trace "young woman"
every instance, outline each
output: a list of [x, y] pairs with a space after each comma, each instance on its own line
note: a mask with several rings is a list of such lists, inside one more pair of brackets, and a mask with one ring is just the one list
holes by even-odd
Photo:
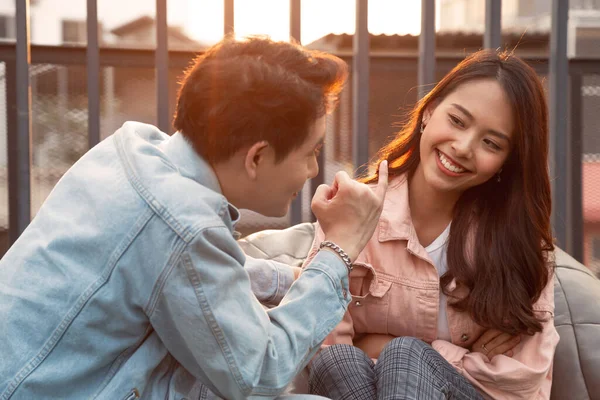
[[[377, 232], [355, 262], [350, 278], [350, 289], [353, 299], [343, 320], [311, 363], [309, 383], [312, 393], [336, 399], [421, 399], [456, 398], [549, 399], [553, 356], [559, 338], [553, 324], [553, 243], [550, 224], [551, 196], [547, 162], [548, 144], [547, 110], [544, 89], [534, 70], [514, 55], [481, 50], [465, 59], [419, 102], [396, 139], [381, 150], [378, 162], [389, 160], [390, 182]], [[309, 261], [323, 239], [318, 228]], [[364, 180], [375, 183], [377, 175]]]

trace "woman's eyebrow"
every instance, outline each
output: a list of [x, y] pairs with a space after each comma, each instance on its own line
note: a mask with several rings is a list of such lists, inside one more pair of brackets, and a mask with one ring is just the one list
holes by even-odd
[[455, 103], [452, 103], [451, 105], [459, 110], [464, 114], [470, 119], [473, 120], [474, 118], [473, 116], [467, 109], [460, 105]]
[[[456, 108], [464, 114], [468, 119], [473, 120], [474, 120], [474, 117], [467, 109], [460, 105], [455, 103], [453, 103], [450, 105]], [[494, 130], [488, 130], [489, 133], [497, 137], [506, 141], [510, 144], [511, 142], [510, 138], [507, 134]]]

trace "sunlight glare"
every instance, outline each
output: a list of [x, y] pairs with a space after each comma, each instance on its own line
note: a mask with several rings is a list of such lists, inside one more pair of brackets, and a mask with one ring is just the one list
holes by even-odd
[[[236, 37], [259, 34], [268, 35], [277, 40], [289, 40], [289, 0], [234, 0], [234, 12]], [[301, 14], [302, 24], [301, 29], [302, 43], [307, 44], [330, 33], [339, 34], [345, 33], [354, 34], [356, 0], [301, 0]], [[420, 0], [369, 0], [369, 31], [373, 34], [420, 34]], [[219, 40], [223, 34], [223, 0], [189, 0], [189, 13], [186, 27], [192, 36], [203, 43], [211, 44]]]

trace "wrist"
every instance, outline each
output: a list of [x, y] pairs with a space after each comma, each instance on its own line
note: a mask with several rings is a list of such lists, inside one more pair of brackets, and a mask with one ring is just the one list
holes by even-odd
[[344, 263], [349, 273], [352, 271], [352, 263], [353, 261], [349, 255], [345, 252], [343, 248], [333, 241], [325, 240], [320, 243], [319, 250], [326, 250], [332, 252], [338, 256]]
[[332, 235], [326, 235], [323, 239], [323, 241], [329, 241], [334, 243], [340, 247], [347, 254], [350, 259], [354, 262], [357, 258], [362, 249], [357, 247], [353, 240], [349, 240], [346, 238], [336, 236]]

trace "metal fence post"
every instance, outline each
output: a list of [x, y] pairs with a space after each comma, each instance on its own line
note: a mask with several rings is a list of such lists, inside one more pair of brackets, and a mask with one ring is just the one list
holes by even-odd
[[[301, 0], [290, 0], [290, 39], [298, 43], [301, 43]], [[300, 223], [303, 221], [302, 204], [302, 193], [299, 193], [293, 201], [290, 210], [290, 224], [295, 225]], [[311, 180], [311, 195], [312, 193], [313, 183], [317, 177]], [[318, 174], [322, 174], [322, 167], [321, 167]], [[318, 165], [323, 166], [320, 159]]]
[[88, 145], [90, 149], [100, 141], [100, 86], [99, 79], [100, 75], [99, 58], [98, 24], [97, 11], [97, 0], [87, 0], [87, 70], [88, 106]]
[[421, 99], [428, 93], [430, 85], [436, 82], [435, 75], [436, 66], [435, 53], [435, 0], [421, 0], [421, 31], [419, 37], [418, 83], [418, 98]]
[[353, 83], [353, 158], [355, 170], [355, 176], [360, 176], [368, 172], [369, 148], [369, 86], [370, 42], [368, 26], [368, 0], [356, 0], [356, 26], [353, 41], [353, 67], [352, 71]]
[[580, 262], [584, 263], [583, 207], [582, 178], [582, 131], [583, 114], [582, 103], [582, 87], [583, 81], [582, 76], [579, 72], [571, 71], [570, 78], [570, 94], [569, 98], [570, 106], [570, 114], [569, 151], [570, 157], [569, 174], [567, 180], [569, 189], [568, 192], [568, 227], [566, 236], [567, 244], [565, 250], [573, 257]]
[[29, 72], [30, 62], [30, 53], [29, 0], [16, 0], [16, 28], [17, 38], [15, 52], [15, 63], [7, 62], [6, 67], [8, 126], [7, 126], [9, 209], [9, 244], [14, 243], [28, 225], [31, 219], [31, 97], [31, 92]]
[[157, 44], [155, 58], [156, 65], [157, 111], [157, 124], [159, 129], [165, 133], [169, 133], [170, 127], [169, 102], [168, 68], [169, 68], [168, 37], [167, 8], [167, 0], [156, 0], [156, 42]]
[[234, 34], [234, 0], [224, 0], [224, 35]]
[[549, 117], [550, 126], [551, 150], [552, 160], [555, 162], [551, 166], [553, 186], [553, 209], [552, 222], [555, 236], [559, 246], [567, 246], [567, 198], [570, 194], [567, 185], [568, 151], [567, 125], [568, 73], [567, 46], [567, 31], [569, 4], [569, 0], [552, 0], [552, 25], [550, 42], [549, 78], [550, 94]]
[[301, 0], [290, 0], [290, 39], [291, 39], [301, 44]]
[[484, 43], [484, 47], [488, 49], [498, 49], [501, 45], [501, 8], [502, 0], [486, 0], [485, 11], [485, 24]]

